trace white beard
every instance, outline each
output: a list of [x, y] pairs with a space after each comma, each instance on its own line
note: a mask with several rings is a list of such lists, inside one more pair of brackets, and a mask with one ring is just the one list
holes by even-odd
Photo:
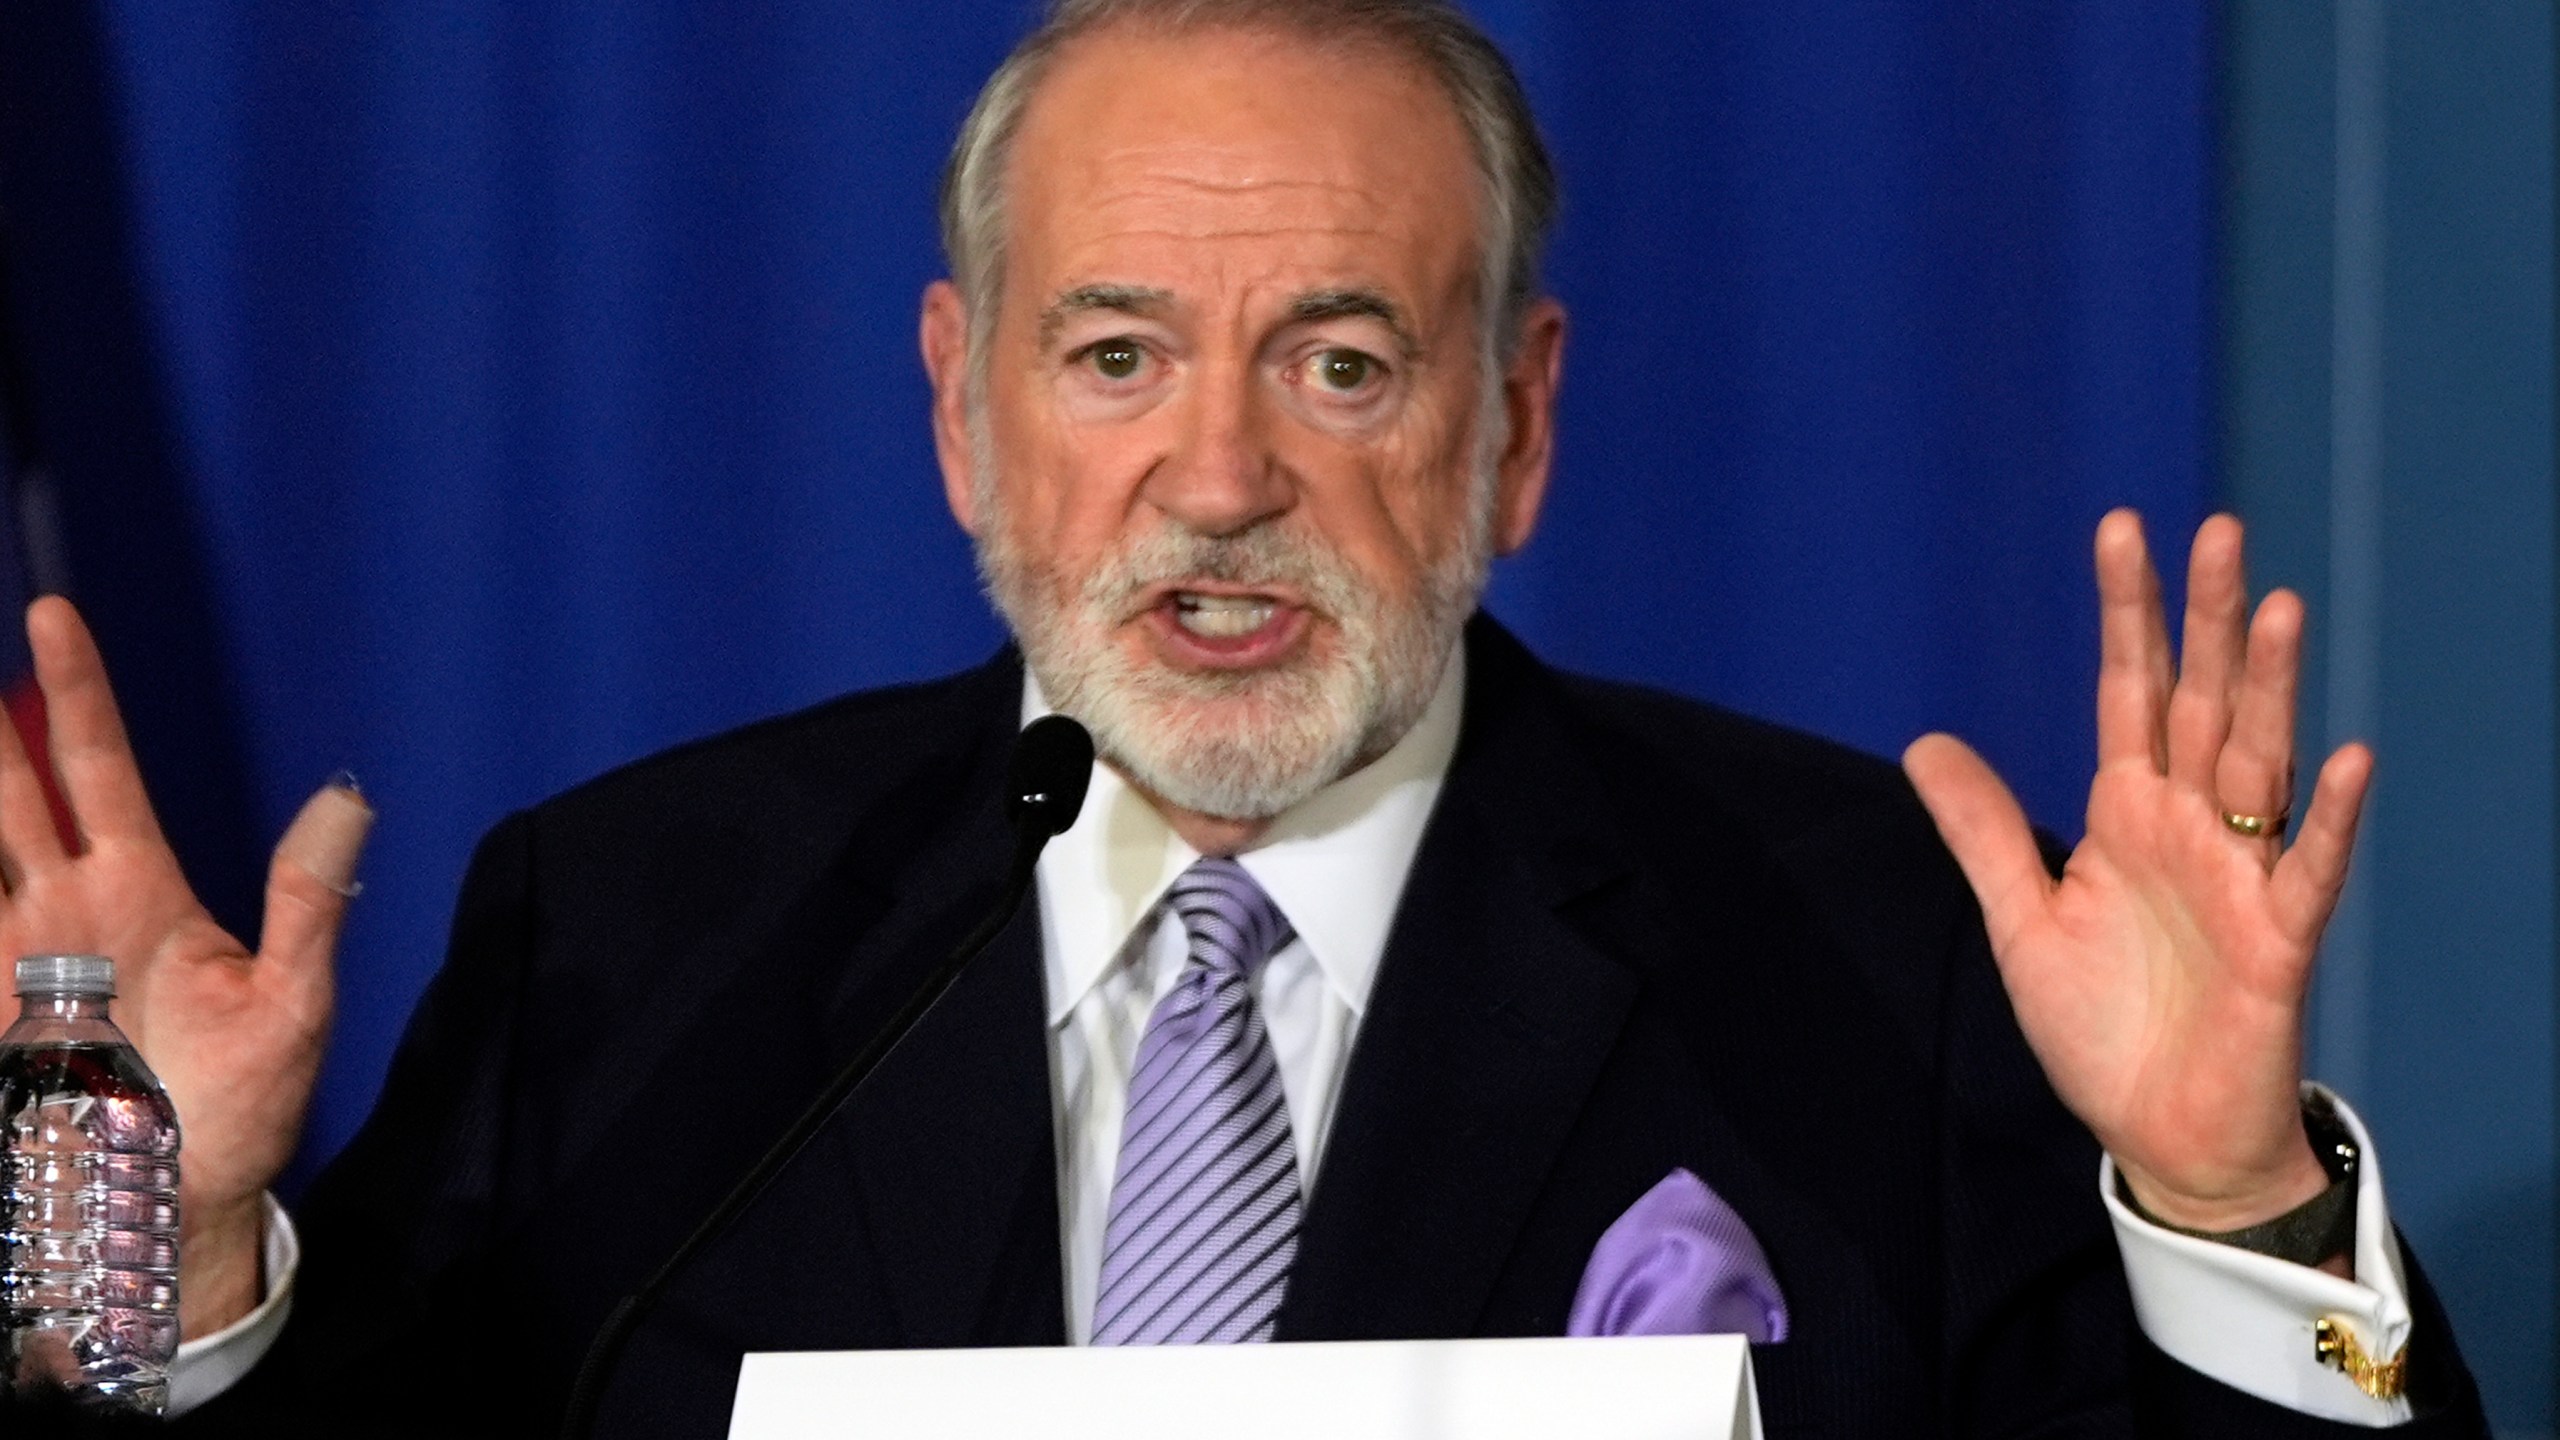
[[[1077, 584], [1036, 563], [1018, 543], [993, 481], [996, 461], [981, 425], [973, 437], [973, 493], [978, 519], [977, 562], [986, 592], [1010, 626], [1049, 704], [1091, 730], [1099, 754], [1157, 800], [1194, 813], [1240, 821], [1270, 819], [1384, 753], [1412, 727], [1429, 703], [1488, 576], [1495, 488], [1489, 455], [1476, 468], [1463, 534], [1443, 558], [1423, 572], [1413, 596], [1382, 594], [1328, 548], [1279, 520], [1227, 536], [1202, 535], [1169, 522], [1130, 538]], [[1324, 655], [1309, 650], [1274, 668], [1249, 672], [1186, 672], [1129, 658], [1114, 633], [1133, 616], [1149, 586], [1188, 579], [1292, 588], [1334, 629], [1335, 642]]]

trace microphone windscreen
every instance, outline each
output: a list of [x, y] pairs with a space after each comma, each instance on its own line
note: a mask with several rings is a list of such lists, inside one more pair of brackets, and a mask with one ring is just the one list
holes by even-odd
[[1034, 824], [1045, 837], [1061, 833], [1073, 824], [1085, 798], [1095, 753], [1091, 737], [1081, 724], [1063, 715], [1051, 714], [1034, 721], [1019, 734], [1012, 754], [1007, 795], [1008, 812], [1017, 823]]

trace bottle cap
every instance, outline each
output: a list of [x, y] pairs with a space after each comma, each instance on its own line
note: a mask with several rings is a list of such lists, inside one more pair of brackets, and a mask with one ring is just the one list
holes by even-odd
[[15, 989], [19, 996], [81, 995], [114, 997], [114, 962], [109, 957], [91, 954], [39, 954], [18, 958], [15, 969]]

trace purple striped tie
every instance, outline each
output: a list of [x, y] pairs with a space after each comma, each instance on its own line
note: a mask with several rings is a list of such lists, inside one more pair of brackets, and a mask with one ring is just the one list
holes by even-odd
[[1302, 1196], [1288, 1113], [1272, 1047], [1250, 987], [1251, 975], [1294, 934], [1272, 901], [1233, 859], [1203, 858], [1175, 880], [1167, 899], [1189, 932], [1189, 958], [1178, 982], [1153, 1010], [1134, 1068], [1109, 1215], [1092, 1339], [1096, 1345], [1230, 1343], [1269, 1340], [1297, 1244]]

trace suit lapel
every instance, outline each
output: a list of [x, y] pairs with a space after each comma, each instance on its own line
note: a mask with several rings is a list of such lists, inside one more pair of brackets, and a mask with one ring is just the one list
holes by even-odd
[[1278, 1329], [1283, 1339], [1446, 1336], [1471, 1333], [1593, 1085], [1616, 1047], [1637, 989], [1636, 976], [1563, 923], [1557, 908], [1609, 885], [1631, 868], [1623, 843], [1595, 808], [1534, 661], [1486, 620], [1470, 628], [1469, 693], [1460, 747], [1412, 872], [1344, 1086]]
[[1037, 906], [1027, 904], [883, 1065], [833, 1136], [862, 1202], [862, 1216], [904, 1344], [924, 1346], [1063, 1344], [1064, 1330], [1050, 1075], [1046, 1046]]
[[[849, 1195], [894, 1323], [896, 1343], [912, 1346], [1061, 1343], [1064, 1334], [1038, 908], [1027, 902], [847, 1103], [760, 1210], [773, 1244], [791, 1244], [790, 1226], [841, 1227]], [[1011, 838], [1000, 799], [1020, 690], [1019, 667], [1008, 663], [974, 695], [984, 714], [970, 716], [955, 767], [930, 786], [939, 824], [925, 823], [884, 883], [892, 892], [883, 914], [856, 939], [809, 1017], [830, 1070], [867, 1044], [918, 982], [998, 901]]]

